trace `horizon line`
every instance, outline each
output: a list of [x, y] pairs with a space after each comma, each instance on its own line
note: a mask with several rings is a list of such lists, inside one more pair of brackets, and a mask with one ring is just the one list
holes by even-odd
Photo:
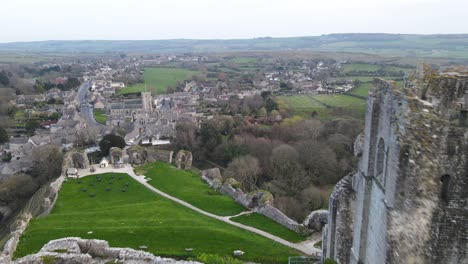
[[264, 36], [245, 38], [186, 38], [182, 37], [178, 38], [152, 39], [54, 39], [36, 40], [14, 41], [0, 41], [0, 44], [13, 44], [24, 43], [47, 42], [66, 42], [89, 41], [163, 41], [186, 40], [218, 41], [241, 40], [270, 39], [302, 38], [318, 37], [330, 35], [405, 35], [428, 36], [441, 36], [468, 35], [468, 33], [415, 33], [389, 33], [367, 32], [358, 33], [354, 32], [355, 33], [331, 33], [316, 35], [289, 36]]

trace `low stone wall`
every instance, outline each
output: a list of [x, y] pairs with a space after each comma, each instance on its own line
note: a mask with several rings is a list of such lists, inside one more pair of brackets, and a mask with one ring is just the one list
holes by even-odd
[[227, 179], [223, 184], [219, 168], [213, 168], [208, 170], [204, 170], [202, 173], [202, 177], [211, 187], [216, 189], [221, 193], [231, 197], [238, 203], [248, 209], [250, 209], [269, 218], [291, 230], [303, 234], [309, 234], [312, 232], [307, 227], [291, 219], [278, 209], [272, 206], [273, 200], [273, 196], [267, 191], [260, 190], [250, 193], [245, 193], [239, 188], [232, 187], [239, 184], [233, 179]]
[[273, 205], [265, 204], [267, 205], [259, 206], [254, 208], [254, 211], [263, 215], [292, 230], [298, 233], [306, 235], [311, 233], [312, 232], [302, 225], [291, 219], [278, 209], [272, 206]]
[[15, 223], [13, 226], [14, 229], [12, 230], [10, 239], [6, 242], [3, 248], [2, 252], [0, 252], [0, 263], [10, 263], [13, 255], [19, 242], [21, 236], [27, 227], [29, 222], [32, 217], [31, 213], [25, 212], [20, 217]]
[[58, 197], [58, 193], [60, 190], [65, 179], [65, 176], [60, 176], [60, 177], [50, 184], [45, 197], [44, 196], [43, 202], [41, 206], [41, 210], [42, 212], [37, 216], [38, 218], [43, 217], [48, 215], [53, 208], [55, 204]]
[[110, 247], [107, 241], [92, 239], [83, 239], [76, 237], [70, 237], [49, 241], [38, 253], [26, 256], [15, 261], [12, 263], [17, 264], [42, 263], [44, 258], [51, 259], [55, 263], [89, 264], [120, 263], [143, 263], [166, 264], [201, 264], [200, 262], [190, 261], [180, 261], [168, 258], [159, 257], [147, 252], [142, 251], [129, 248], [118, 248]]
[[223, 180], [219, 168], [213, 168], [211, 169], [210, 169], [202, 171], [202, 179], [207, 182], [210, 186], [211, 187], [218, 190], [218, 189], [222, 187], [222, 182]]
[[[48, 215], [54, 206], [60, 189], [66, 177], [66, 170], [70, 167], [74, 167], [72, 155], [73, 155], [79, 152], [73, 151], [67, 153], [63, 160], [61, 176], [60, 176], [54, 181], [49, 184], [42, 187], [37, 191], [29, 201], [18, 218], [11, 226], [11, 231], [9, 240], [5, 243], [1, 252], [0, 253], [0, 263], [11, 263], [11, 258], [16, 248], [21, 236], [25, 230], [29, 222], [32, 217], [42, 217]], [[84, 165], [88, 164], [86, 155], [84, 155]]]

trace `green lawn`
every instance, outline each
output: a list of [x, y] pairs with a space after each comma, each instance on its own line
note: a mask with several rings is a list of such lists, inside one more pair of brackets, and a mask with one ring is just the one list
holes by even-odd
[[352, 89], [349, 93], [352, 94], [367, 97], [369, 91], [372, 87], [372, 83], [370, 82], [366, 83], [362, 83], [358, 86]]
[[[351, 110], [348, 114], [357, 117], [361, 117], [364, 110], [360, 108], [356, 109], [356, 104], [360, 104], [360, 102], [356, 101], [352, 104], [345, 106], [336, 105], [336, 103], [330, 104], [331, 108], [327, 108], [324, 104], [320, 103], [323, 100], [319, 100], [324, 96], [331, 96], [329, 95], [295, 95], [291, 96], [278, 96], [277, 99], [278, 100], [286, 102], [296, 115], [309, 116], [311, 113], [316, 112], [318, 118], [324, 120], [328, 120], [336, 116], [343, 116], [343, 113], [336, 113], [333, 107], [338, 107], [347, 108]], [[324, 102], [328, 102], [328, 100], [324, 100]]]
[[359, 80], [361, 82], [371, 82], [375, 79], [373, 78], [377, 78], [378, 77], [370, 76], [346, 76], [345, 78], [348, 80]]
[[179, 81], [190, 80], [193, 76], [198, 74], [200, 72], [185, 69], [181, 68], [165, 68], [161, 67], [159, 68], [146, 68], [144, 72], [144, 83], [131, 86], [118, 90], [118, 94], [122, 94], [135, 93], [145, 91], [145, 87], [150, 91], [151, 91], [155, 94], [165, 94], [168, 86], [175, 87]]
[[327, 108], [322, 104], [321, 104], [309, 96], [305, 95], [295, 95], [291, 96], [281, 96], [277, 97], [277, 99], [285, 101], [292, 109], [297, 110], [305, 110], [310, 109]]
[[107, 116], [105, 111], [104, 110], [94, 109], [93, 114], [94, 112], [94, 116], [96, 120], [96, 121], [102, 124], [106, 124]]
[[[367, 106], [366, 100], [344, 94], [331, 95], [327, 95], [323, 94], [324, 95], [318, 95], [314, 96], [315, 99], [328, 105], [332, 107], [334, 111], [329, 115], [336, 115], [336, 113], [339, 113], [339, 115], [343, 115], [343, 114], [359, 118], [364, 118], [366, 109], [366, 104]], [[325, 116], [322, 118], [329, 118], [329, 116]], [[335, 110], [341, 110], [342, 111], [335, 112]]]
[[[265, 263], [286, 263], [288, 256], [298, 255], [298, 252], [263, 237], [202, 215], [179, 205], [152, 192], [125, 174], [108, 173], [100, 175], [100, 179], [96, 176], [90, 176], [77, 180], [70, 180], [63, 185], [52, 213], [46, 217], [32, 220], [20, 240], [15, 256], [17, 258], [36, 252], [46, 243], [51, 240], [69, 236], [107, 240], [114, 247], [129, 247], [137, 249], [141, 246], [148, 246], [147, 251], [157, 255], [181, 258], [194, 257], [202, 253], [216, 254], [222, 256], [232, 255], [233, 250], [241, 249], [247, 253], [239, 259], [246, 261]], [[194, 248], [193, 252], [187, 252], [185, 248]]]
[[258, 58], [250, 57], [236, 57], [230, 60], [233, 62], [239, 64], [254, 64], [258, 62]]
[[300, 242], [306, 240], [306, 237], [302, 236], [301, 235], [282, 226], [278, 227], [278, 223], [262, 215], [255, 213], [248, 215], [243, 215], [230, 219], [233, 221], [254, 227], [272, 234], [294, 243]]
[[407, 72], [411, 70], [411, 68], [406, 68], [395, 66], [386, 66], [382, 69], [386, 72]]
[[[281, 100], [287, 103], [295, 112], [297, 114], [316, 112], [319, 118], [324, 119], [328, 119], [334, 115], [334, 109], [337, 108], [349, 109], [351, 116], [359, 117], [363, 117], [365, 112], [366, 106], [366, 101], [362, 99], [343, 94], [331, 95], [322, 94], [318, 95], [305, 95], [283, 96], [278, 96], [276, 100]], [[325, 105], [332, 107], [328, 109]], [[363, 90], [358, 92], [363, 93]]]
[[354, 71], [355, 71], [375, 72], [381, 69], [381, 66], [379, 65], [370, 64], [356, 63], [352, 63], [350, 64], [345, 64], [343, 65], [344, 69], [345, 74], [346, 73]]
[[365, 107], [366, 105], [366, 101], [362, 99], [343, 94], [330, 95], [326, 95], [325, 94], [321, 95], [317, 95], [313, 97], [317, 100], [333, 107], [352, 108], [356, 108]]
[[183, 200], [201, 209], [214, 214], [224, 216], [229, 216], [238, 214], [246, 209], [237, 203], [231, 198], [218, 192], [211, 188], [202, 180], [200, 175], [191, 171], [180, 170], [169, 164], [162, 162], [155, 162], [146, 164], [137, 168], [135, 171], [144, 175], [152, 179], [148, 183], [166, 193]]

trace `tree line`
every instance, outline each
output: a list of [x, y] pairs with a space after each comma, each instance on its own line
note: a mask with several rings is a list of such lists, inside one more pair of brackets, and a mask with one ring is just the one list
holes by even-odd
[[344, 176], [355, 168], [356, 160], [353, 154], [353, 145], [355, 137], [362, 130], [363, 124], [362, 120], [348, 119], [339, 119], [326, 121], [310, 118], [288, 118], [279, 123], [270, 126], [250, 123], [241, 115], [220, 115], [202, 123], [200, 127], [192, 123], [186, 122], [178, 122], [176, 129], [176, 141], [177, 147], [193, 151], [195, 159], [201, 160], [205, 159], [227, 168], [223, 172], [224, 179], [232, 177], [239, 181], [244, 191], [263, 189], [270, 191], [275, 196], [275, 205], [289, 216], [299, 221], [303, 219], [310, 211], [326, 207], [330, 189]]

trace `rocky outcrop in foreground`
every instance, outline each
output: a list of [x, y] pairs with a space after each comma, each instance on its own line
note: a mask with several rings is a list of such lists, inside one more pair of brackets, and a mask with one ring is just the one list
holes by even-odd
[[92, 239], [83, 239], [76, 237], [70, 237], [61, 239], [49, 241], [38, 253], [26, 256], [13, 262], [14, 264], [47, 263], [80, 264], [95, 264], [116, 263], [135, 264], [140, 263], [163, 264], [196, 264], [200, 262], [188, 261], [180, 261], [168, 258], [161, 258], [150, 253], [129, 248], [118, 248], [110, 247], [107, 241]]

